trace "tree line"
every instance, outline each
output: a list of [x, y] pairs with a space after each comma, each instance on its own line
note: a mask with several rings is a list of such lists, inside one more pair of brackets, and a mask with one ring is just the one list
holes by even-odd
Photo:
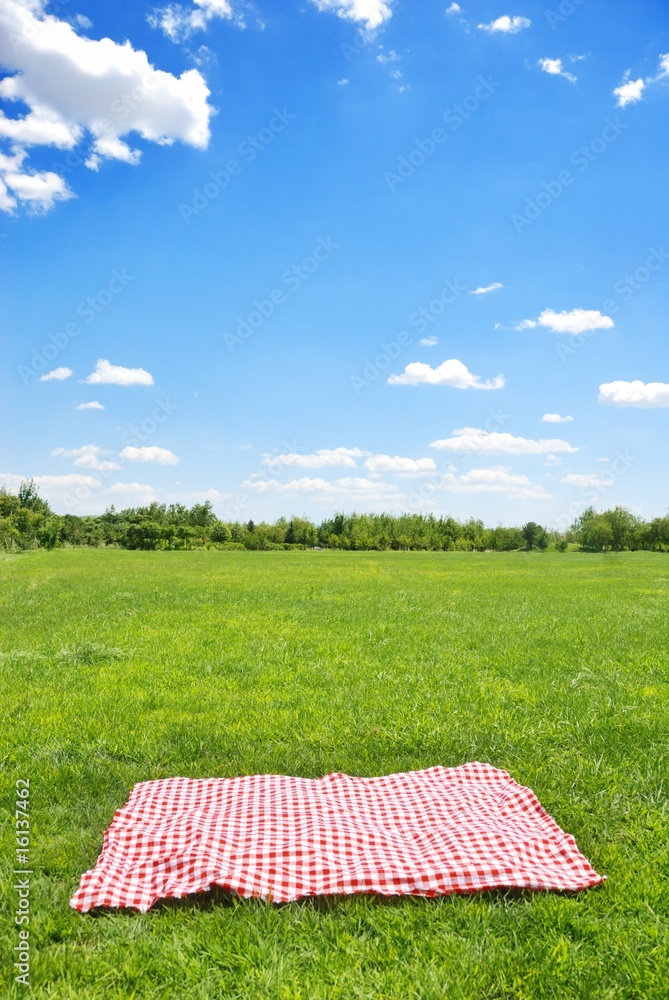
[[599, 513], [591, 507], [585, 510], [565, 532], [551, 531], [531, 520], [520, 527], [487, 527], [483, 521], [472, 518], [463, 522], [450, 517], [418, 514], [338, 514], [317, 524], [303, 518], [280, 518], [273, 523], [221, 522], [209, 501], [189, 507], [156, 503], [117, 511], [113, 506], [96, 517], [54, 513], [47, 501], [40, 496], [32, 481], [23, 482], [16, 494], [0, 487], [0, 546], [8, 552], [72, 546], [111, 547], [135, 550], [170, 550], [204, 548], [263, 550], [323, 548], [346, 550], [484, 551], [555, 550], [565, 552], [569, 547], [595, 552], [632, 550], [669, 551], [669, 514], [646, 522], [622, 506]]

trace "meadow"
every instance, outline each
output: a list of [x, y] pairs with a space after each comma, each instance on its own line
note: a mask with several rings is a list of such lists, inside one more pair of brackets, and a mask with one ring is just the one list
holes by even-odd
[[[1, 784], [2, 794], [0, 993], [9, 998], [28, 994], [13, 978], [16, 895], [13, 886], [15, 781], [31, 780], [31, 996], [54, 998], [245, 998], [274, 1000], [536, 998], [668, 998], [669, 988], [669, 555], [548, 553], [139, 552], [77, 549], [0, 557]], [[314, 777], [333, 771], [372, 775], [474, 760], [489, 761], [530, 787], [608, 882], [579, 895], [504, 893], [433, 900], [352, 898], [282, 905], [213, 897], [137, 913], [76, 914], [67, 905], [82, 872], [95, 863], [105, 829], [137, 781], [174, 775], [198, 777], [274, 772]]]

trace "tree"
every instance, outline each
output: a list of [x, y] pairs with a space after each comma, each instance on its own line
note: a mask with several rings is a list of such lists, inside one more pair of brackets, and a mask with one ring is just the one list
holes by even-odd
[[548, 546], [548, 536], [546, 530], [535, 522], [530, 521], [525, 524], [521, 530], [525, 545], [526, 550], [530, 551], [534, 549], [545, 550]]

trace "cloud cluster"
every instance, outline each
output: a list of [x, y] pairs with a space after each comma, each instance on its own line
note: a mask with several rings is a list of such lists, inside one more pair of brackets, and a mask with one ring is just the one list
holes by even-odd
[[577, 77], [573, 74], [565, 70], [561, 59], [541, 58], [538, 63], [541, 70], [551, 75], [561, 76], [573, 84], [577, 81]]
[[193, 0], [193, 5], [188, 7], [178, 3], [169, 4], [164, 7], [156, 8], [148, 14], [147, 20], [150, 25], [163, 31], [166, 36], [175, 42], [184, 41], [197, 31], [205, 30], [211, 21], [218, 19], [231, 20], [235, 15], [232, 7], [228, 0]]
[[600, 329], [610, 329], [614, 327], [614, 322], [612, 318], [603, 314], [598, 310], [575, 309], [570, 311], [555, 312], [551, 309], [545, 309], [537, 319], [527, 319], [518, 324], [515, 329], [520, 330], [533, 329], [539, 326], [546, 328], [555, 333], [579, 334]]
[[65, 457], [74, 458], [74, 466], [91, 469], [104, 472], [121, 469], [120, 465], [114, 461], [103, 457], [111, 454], [111, 453], [94, 444], [90, 444], [74, 449], [65, 449], [61, 447], [54, 449], [51, 454], [58, 457]]
[[78, 34], [73, 25], [46, 12], [47, 0], [0, 0], [0, 64], [8, 73], [0, 82], [0, 99], [28, 108], [11, 117], [0, 112], [0, 138], [11, 144], [10, 152], [0, 152], [0, 209], [11, 213], [20, 209], [47, 211], [57, 201], [73, 196], [62, 176], [52, 171], [32, 171], [26, 165], [29, 147], [46, 146], [69, 151], [85, 142], [85, 165], [97, 170], [104, 159], [114, 159], [133, 164], [140, 162], [141, 150], [131, 147], [124, 139], [132, 132], [151, 142], [168, 145], [176, 140], [201, 149], [209, 142], [209, 121], [213, 109], [208, 103], [209, 92], [205, 80], [197, 70], [188, 70], [178, 77], [152, 67], [145, 52], [133, 48], [129, 41], [119, 44], [108, 38], [94, 40]]
[[531, 20], [523, 16], [515, 16], [503, 15], [488, 23], [479, 23], [476, 27], [489, 33], [494, 33], [515, 34], [531, 26]]
[[541, 418], [541, 422], [551, 423], [555, 424], [573, 422], [574, 417], [570, 416], [561, 416], [560, 414], [552, 413], [545, 413]]
[[500, 375], [486, 381], [482, 380], [480, 376], [472, 374], [462, 362], [456, 359], [449, 359], [434, 369], [426, 363], [416, 362], [408, 364], [401, 375], [391, 375], [388, 379], [388, 385], [416, 385], [423, 384], [450, 387], [460, 389], [494, 390], [503, 388], [505, 383], [504, 377]]
[[55, 380], [62, 381], [74, 375], [72, 369], [65, 367], [59, 367], [48, 372], [42, 375], [39, 380], [41, 382], [45, 382]]
[[430, 447], [461, 454], [496, 454], [519, 455], [538, 455], [559, 452], [577, 452], [578, 448], [561, 439], [531, 439], [514, 436], [506, 432], [490, 432], [483, 429], [466, 427], [454, 430], [451, 437], [431, 442]]
[[356, 466], [355, 458], [363, 457], [365, 453], [356, 448], [351, 449], [339, 447], [335, 449], [321, 449], [312, 454], [286, 453], [275, 455], [265, 454], [262, 460], [264, 465], [271, 466], [295, 467], [305, 469], [317, 469], [329, 467], [347, 467], [352, 468]]
[[654, 77], [631, 79], [631, 71], [627, 70], [620, 85], [614, 89], [613, 93], [617, 100], [617, 106], [622, 108], [641, 101], [647, 88], [652, 85], [669, 79], [669, 53], [661, 54], [657, 73]]
[[498, 466], [485, 469], [474, 469], [469, 472], [459, 476], [448, 474], [443, 479], [442, 486], [447, 492], [466, 493], [500, 493], [511, 499], [534, 500], [546, 500], [552, 497], [542, 486], [533, 484], [527, 476], [514, 473], [506, 466]]
[[384, 0], [310, 0], [320, 11], [334, 13], [340, 18], [362, 24], [364, 28], [371, 31], [379, 27], [392, 16], [392, 11], [389, 3]]
[[570, 485], [574, 485], [582, 487], [587, 487], [604, 488], [612, 486], [615, 482], [615, 478], [601, 473], [593, 473], [591, 474], [568, 474], [561, 479], [561, 482]]
[[655, 382], [645, 383], [639, 379], [631, 381], [616, 381], [599, 385], [599, 402], [604, 405], [620, 407], [651, 408], [662, 408], [669, 407], [669, 383]]
[[99, 359], [93, 372], [84, 379], [86, 384], [102, 384], [127, 386], [132, 385], [154, 385], [153, 375], [141, 368], [131, 368], [113, 365], [106, 359]]

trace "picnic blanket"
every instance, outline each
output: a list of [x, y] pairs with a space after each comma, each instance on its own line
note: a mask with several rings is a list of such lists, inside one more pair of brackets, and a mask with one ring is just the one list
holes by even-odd
[[136, 783], [127, 804], [117, 812], [104, 837], [103, 850], [94, 868], [84, 874], [70, 905], [83, 913], [98, 907], [129, 907], [145, 912], [158, 900], [201, 892], [215, 886], [244, 897], [258, 897], [278, 903], [316, 895], [368, 893], [430, 896], [514, 887], [536, 890], [581, 890], [604, 881], [577, 849], [576, 842], [549, 816], [531, 790], [516, 783], [506, 771], [476, 762], [450, 768], [438, 766], [419, 771], [363, 779], [335, 772], [317, 780], [266, 774], [228, 779], [173, 778]]

